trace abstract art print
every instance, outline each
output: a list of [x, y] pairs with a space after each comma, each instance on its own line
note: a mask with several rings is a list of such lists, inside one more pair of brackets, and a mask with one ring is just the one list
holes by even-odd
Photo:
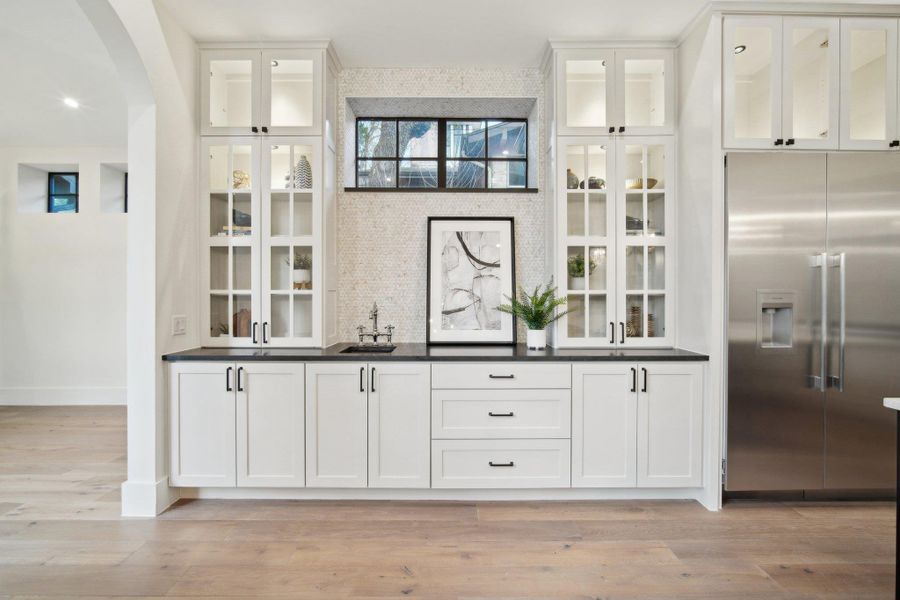
[[512, 218], [450, 217], [430, 217], [428, 221], [428, 257], [427, 342], [433, 344], [515, 344], [515, 325], [513, 316], [499, 311], [498, 306], [515, 290], [514, 271], [514, 223]]

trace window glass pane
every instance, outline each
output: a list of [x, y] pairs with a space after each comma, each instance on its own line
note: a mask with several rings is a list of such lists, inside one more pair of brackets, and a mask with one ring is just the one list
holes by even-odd
[[624, 61], [625, 97], [625, 125], [630, 126], [660, 126], [664, 124], [665, 116], [665, 61], [660, 59], [628, 59]]
[[595, 127], [604, 125], [606, 121], [606, 63], [602, 60], [569, 60], [565, 62], [566, 80], [566, 125], [570, 127]]
[[399, 127], [400, 157], [409, 158], [436, 158], [438, 154], [437, 148], [438, 144], [438, 132], [437, 121], [399, 121]]
[[311, 126], [313, 119], [313, 61], [302, 59], [286, 59], [278, 58], [271, 61], [271, 115], [270, 126]]
[[53, 213], [70, 212], [77, 212], [76, 203], [76, 196], [68, 195], [62, 196], [50, 196], [50, 208], [49, 212]]
[[462, 189], [481, 188], [485, 188], [485, 172], [484, 163], [479, 161], [447, 161], [446, 176], [447, 180], [446, 187], [451, 188]]
[[772, 31], [767, 27], [740, 27], [735, 29], [735, 47], [744, 49], [734, 56], [735, 90], [734, 125], [734, 134], [736, 138], [769, 138], [772, 132], [771, 95], [771, 72], [773, 61], [773, 50]]
[[446, 148], [448, 157], [461, 158], [479, 158], [485, 156], [485, 131], [486, 123], [482, 121], [452, 121], [447, 123], [447, 131]]
[[209, 64], [209, 126], [214, 127], [249, 127], [251, 123], [252, 71], [252, 61], [241, 59], [226, 59], [222, 60], [211, 60]]
[[396, 137], [397, 122], [392, 120], [362, 120], [357, 122], [357, 151], [359, 157], [393, 157], [397, 156]]
[[526, 163], [523, 161], [489, 161], [489, 187], [494, 188], [524, 188], [526, 183]]
[[512, 122], [488, 121], [488, 153], [489, 157], [506, 158], [525, 158], [527, 144], [526, 137], [526, 122]]
[[400, 160], [399, 187], [406, 188], [437, 188], [437, 161], [416, 161]]
[[850, 77], [849, 82], [841, 81], [841, 85], [849, 85], [849, 126], [850, 138], [854, 140], [886, 140], [886, 116], [888, 110], [895, 110], [886, 105], [886, 91], [888, 87], [887, 32], [882, 29], [862, 29], [850, 31], [849, 67]]
[[788, 80], [793, 85], [792, 94], [792, 121], [793, 129], [789, 137], [807, 139], [824, 139], [828, 137], [830, 73], [829, 64], [829, 32], [827, 28], [816, 29], [795, 27], [790, 42], [793, 47], [792, 77]]
[[50, 179], [50, 192], [53, 194], [78, 194], [77, 183], [78, 174], [51, 174]]
[[357, 187], [396, 187], [396, 161], [392, 160], [359, 160], [357, 163]]

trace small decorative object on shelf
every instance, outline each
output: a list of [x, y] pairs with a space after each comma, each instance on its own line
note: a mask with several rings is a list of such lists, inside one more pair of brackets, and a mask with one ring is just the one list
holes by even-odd
[[527, 327], [527, 348], [538, 350], [546, 348], [546, 327], [571, 311], [567, 309], [557, 312], [558, 307], [566, 304], [567, 299], [557, 297], [552, 278], [542, 291], [540, 285], [536, 286], [533, 292], [529, 294], [520, 286], [518, 290], [518, 297], [505, 296], [510, 304], [501, 304], [497, 309], [503, 312], [514, 315], [524, 321]]
[[635, 179], [626, 179], [626, 189], [632, 190], [647, 189], [652, 189], [658, 184], [658, 180], [654, 178], [646, 178], [646, 186], [643, 179], [639, 178]]
[[233, 170], [233, 189], [246, 189], [250, 187], [250, 178], [249, 174], [245, 171], [239, 169]]
[[296, 189], [312, 189], [312, 169], [310, 163], [305, 155], [301, 155], [297, 161], [293, 171], [293, 176], [294, 182], [293, 187]]
[[656, 330], [655, 315], [652, 313], [648, 313], [648, 320], [647, 329], [648, 337], [656, 337]]
[[[294, 289], [311, 289], [311, 266], [312, 260], [310, 254], [295, 254], [293, 261], [293, 269], [292, 280]], [[284, 263], [291, 265], [290, 259], [286, 258]]]
[[251, 314], [250, 310], [246, 308], [242, 308], [233, 315], [233, 337], [250, 337], [250, 328]]
[[567, 181], [567, 189], [579, 189], [579, 178], [571, 169], [567, 169], [566, 175]]
[[250, 214], [246, 213], [235, 208], [236, 209], [232, 209], [232, 220], [234, 225], [244, 227], [250, 227], [252, 223]]
[[[605, 189], [605, 180], [601, 178], [590, 176], [587, 181], [588, 185], [588, 189]], [[584, 189], [585, 185], [584, 180], [579, 185], [580, 189]]]
[[[569, 277], [568, 284], [568, 290], [585, 290], [585, 261], [584, 256], [580, 254], [575, 255], [569, 256], [567, 269]], [[589, 263], [589, 274], [592, 274], [597, 266], [597, 262], [590, 258]]]
[[630, 318], [626, 325], [626, 332], [629, 337], [641, 337], [642, 325], [642, 310], [640, 306], [636, 305], [632, 305], [630, 308]]

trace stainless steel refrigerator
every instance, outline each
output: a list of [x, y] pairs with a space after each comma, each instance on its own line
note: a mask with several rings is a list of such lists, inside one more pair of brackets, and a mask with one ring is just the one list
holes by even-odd
[[728, 387], [726, 491], [819, 490], [835, 491], [888, 490], [895, 488], [896, 414], [882, 406], [883, 396], [900, 396], [900, 153], [730, 153], [726, 165], [728, 230]]

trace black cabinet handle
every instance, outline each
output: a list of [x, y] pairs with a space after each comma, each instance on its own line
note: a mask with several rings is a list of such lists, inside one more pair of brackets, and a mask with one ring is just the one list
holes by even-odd
[[615, 325], [614, 321], [609, 323], [610, 329], [610, 338], [609, 343], [614, 345], [615, 341]]
[[489, 466], [492, 467], [514, 467], [514, 462], [510, 461], [506, 463], [496, 463], [492, 461], [489, 461]]
[[364, 381], [364, 375], [365, 367], [360, 367], [360, 377], [359, 382], [360, 388], [359, 392], [365, 392]]
[[795, 144], [795, 139], [793, 138], [789, 138], [785, 143], [785, 145], [789, 146]]
[[620, 126], [618, 129], [619, 134], [620, 133], [624, 133], [625, 129], [625, 127], [624, 126]]
[[231, 385], [231, 374], [233, 370], [233, 367], [228, 367], [226, 370], [226, 391], [233, 391], [233, 389]]
[[614, 126], [610, 126], [608, 132], [609, 134], [613, 134], [615, 132], [615, 128]]
[[889, 147], [893, 148], [896, 147], [900, 147], [900, 140], [894, 140], [889, 143]]
[[642, 387], [641, 392], [647, 392], [647, 388], [648, 374], [647, 369], [642, 367], [643, 382], [643, 386]]
[[513, 374], [505, 375], [501, 375], [489, 374], [489, 378], [494, 379], [514, 379], [515, 375]]
[[258, 133], [259, 131], [258, 127], [256, 126], [252, 126], [251, 129], [252, 133]]
[[636, 392], [637, 388], [637, 369], [633, 367], [631, 368], [632, 378], [632, 383], [631, 387], [630, 392]]
[[620, 343], [624, 344], [625, 338], [625, 326], [624, 322], [620, 322]]
[[267, 334], [268, 322], [263, 322], [262, 329], [262, 341], [264, 344], [268, 343], [268, 336]]
[[242, 385], [242, 381], [241, 376], [243, 369], [243, 367], [239, 367], [237, 371], [237, 391], [244, 391], [244, 389]]
[[372, 392], [376, 392], [375, 383], [375, 367], [371, 367], [371, 384], [370, 389]]
[[515, 414], [511, 411], [506, 413], [500, 413], [490, 412], [489, 410], [489, 416], [494, 417], [513, 417], [514, 415]]
[[257, 342], [257, 334], [258, 322], [253, 322], [252, 327], [252, 343], [256, 344]]
[[268, 133], [268, 129], [267, 126], [262, 126], [261, 130], [262, 130], [263, 133]]
[[781, 138], [774, 140], [774, 145], [777, 146], [783, 145], [784, 144], [784, 140]]

